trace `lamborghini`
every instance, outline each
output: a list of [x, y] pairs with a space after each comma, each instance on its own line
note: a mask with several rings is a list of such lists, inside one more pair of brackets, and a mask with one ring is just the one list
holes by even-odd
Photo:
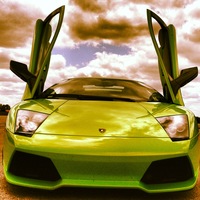
[[[6, 125], [6, 133], [4, 137], [3, 156], [3, 165], [5, 178], [9, 183], [21, 186], [51, 190], [61, 187], [69, 187], [73, 186], [84, 187], [125, 188], [140, 189], [148, 193], [181, 191], [191, 189], [196, 185], [199, 169], [199, 136], [197, 120], [194, 114], [184, 106], [180, 88], [196, 77], [198, 72], [196, 67], [182, 70], [179, 75], [176, 62], [170, 62], [176, 60], [176, 51], [171, 51], [170, 45], [175, 45], [172, 34], [167, 34], [174, 31], [173, 26], [168, 27], [153, 11], [147, 11], [149, 28], [158, 57], [158, 62], [163, 90], [163, 95], [147, 84], [136, 80], [100, 77], [84, 77], [70, 78], [57, 83], [46, 89], [44, 87], [50, 59], [50, 54], [62, 22], [64, 8], [61, 7], [49, 15], [44, 21], [38, 20], [36, 25], [30, 64], [29, 68], [24, 64], [11, 60], [10, 67], [12, 71], [27, 83], [22, 101], [12, 107], [8, 115]], [[152, 30], [151, 18], [156, 19], [161, 26], [162, 32], [166, 32], [164, 40], [168, 44], [158, 48]], [[49, 23], [56, 14], [60, 15], [54, 37], [50, 37], [51, 33]], [[168, 54], [169, 66], [163, 58], [167, 48]], [[50, 42], [45, 38], [49, 35]]]

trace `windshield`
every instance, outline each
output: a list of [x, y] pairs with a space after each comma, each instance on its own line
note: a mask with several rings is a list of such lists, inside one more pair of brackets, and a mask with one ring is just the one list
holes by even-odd
[[158, 102], [161, 101], [165, 101], [164, 97], [158, 92], [154, 89], [147, 85], [143, 83], [136, 81], [120, 79], [96, 78], [74, 78], [55, 85], [49, 88], [43, 92], [42, 97], [45, 98], [65, 98], [86, 99], [109, 100], [120, 100], [139, 101], [154, 101]]

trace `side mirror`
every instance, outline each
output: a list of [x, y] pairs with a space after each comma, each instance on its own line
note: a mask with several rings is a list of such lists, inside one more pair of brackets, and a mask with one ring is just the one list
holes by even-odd
[[27, 83], [30, 88], [33, 88], [34, 84], [36, 80], [36, 77], [30, 72], [29, 71], [27, 65], [22, 63], [11, 60], [10, 63], [10, 70], [20, 78]]
[[191, 81], [198, 76], [198, 69], [197, 67], [194, 67], [190, 68], [181, 70], [180, 76], [175, 79], [171, 81], [171, 85], [175, 95], [177, 94], [179, 89]]

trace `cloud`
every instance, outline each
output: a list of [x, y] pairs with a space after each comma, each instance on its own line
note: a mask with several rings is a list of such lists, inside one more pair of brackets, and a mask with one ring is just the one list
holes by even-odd
[[0, 73], [1, 81], [0, 86], [1, 104], [8, 104], [12, 106], [17, 102], [21, 100], [23, 92], [25, 87], [25, 83], [22, 81], [10, 71], [6, 69], [0, 69]]
[[139, 12], [136, 7], [133, 8], [126, 4], [121, 1], [116, 2], [114, 1], [101, 1], [90, 1], [86, 0], [84, 1], [76, 0], [71, 1], [72, 3], [72, 9], [71, 13], [67, 18], [67, 23], [69, 27], [69, 33], [72, 39], [78, 42], [85, 41], [98, 41], [96, 42], [105, 41], [109, 41], [114, 44], [118, 44], [127, 43], [131, 42], [135, 38], [148, 35], [148, 29], [146, 19], [144, 21], [144, 13], [138, 17], [136, 16]]
[[139, 36], [143, 36], [148, 34], [148, 30], [146, 24], [142, 24], [134, 26], [130, 21], [124, 18], [119, 19], [114, 21], [112, 21], [101, 16], [99, 17], [95, 20], [91, 21], [88, 23], [87, 19], [82, 17], [81, 15], [76, 15], [76, 17], [69, 21], [70, 31], [71, 36], [76, 40], [94, 40], [98, 41], [103, 40], [110, 40], [114, 43], [118, 44], [123, 43], [128, 43], [135, 38]]
[[0, 26], [1, 24], [0, 33], [0, 46], [3, 47], [22, 47], [33, 34], [34, 26], [35, 20], [34, 22], [35, 17], [33, 16], [41, 15], [41, 13], [37, 10], [32, 9], [29, 7], [25, 5], [20, 4], [16, 2], [11, 1], [6, 2], [2, 1], [0, 3]]
[[83, 0], [71, 0], [70, 2], [75, 5], [79, 7], [82, 10], [87, 12], [91, 12], [100, 13], [105, 12], [107, 7], [105, 7], [105, 3], [106, 5], [108, 1], [99, 1]]
[[9, 55], [8, 55], [6, 51], [0, 51], [0, 61], [1, 59], [0, 66], [1, 70], [3, 68], [7, 68], [8, 66]]
[[[161, 90], [158, 68], [154, 66], [157, 64], [154, 59], [150, 60], [148, 66], [146, 63], [146, 59], [141, 59], [141, 57], [146, 58], [148, 55], [143, 51], [138, 51], [137, 53], [135, 52], [125, 55], [120, 55], [111, 53], [103, 52], [98, 52], [95, 54], [95, 58], [90, 61], [85, 67], [79, 68], [75, 66], [67, 66], [66, 64], [65, 58], [59, 55], [52, 55], [51, 65], [49, 71], [49, 75], [47, 81], [47, 85], [49, 86], [55, 83], [61, 81], [59, 80], [75, 77], [83, 77], [87, 76], [92, 77], [111, 77], [126, 78], [138, 80], [146, 83], [159, 90]], [[153, 73], [153, 79], [151, 78]]]
[[67, 78], [66, 73], [66, 62], [65, 58], [61, 55], [52, 55], [50, 65], [48, 74], [47, 79], [45, 84], [45, 88], [49, 87], [54, 84], [57, 83], [62, 80], [66, 78]]

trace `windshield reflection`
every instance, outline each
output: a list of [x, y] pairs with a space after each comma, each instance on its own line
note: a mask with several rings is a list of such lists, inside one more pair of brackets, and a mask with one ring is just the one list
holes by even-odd
[[106, 99], [99, 99], [102, 100], [108, 100], [108, 98], [112, 98], [112, 100], [120, 100], [124, 99], [129, 100], [140, 102], [149, 102], [147, 101], [156, 102], [164, 102], [166, 101], [162, 95], [157, 91], [149, 86], [141, 82], [129, 80], [121, 79], [96, 78], [73, 78], [75, 79], [70, 79], [61, 83], [54, 85], [42, 93], [44, 94], [40, 95], [44, 98], [73, 98], [82, 100], [84, 96], [89, 100], [88, 96], [92, 100], [96, 97], [103, 97]]

